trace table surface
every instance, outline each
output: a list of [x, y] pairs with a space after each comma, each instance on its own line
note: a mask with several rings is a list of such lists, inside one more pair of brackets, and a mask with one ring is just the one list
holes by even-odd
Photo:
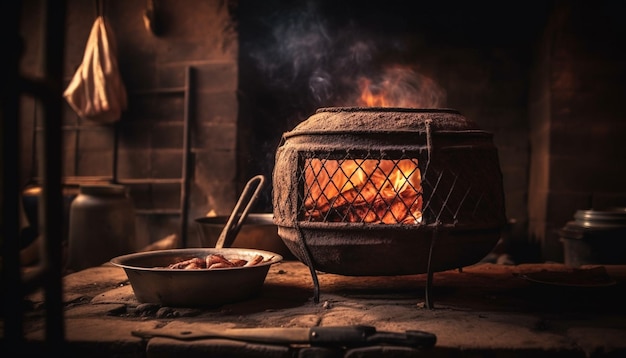
[[[431, 333], [437, 336], [436, 346], [426, 351], [420, 351], [420, 356], [439, 355], [452, 351], [486, 353], [495, 356], [524, 353], [558, 354], [577, 356], [584, 354], [626, 354], [626, 313], [625, 302], [626, 266], [587, 266], [575, 269], [559, 264], [537, 264], [505, 265], [482, 263], [455, 270], [434, 273], [431, 295], [432, 307], [425, 305], [427, 274], [381, 277], [351, 277], [318, 272], [319, 286], [319, 303], [313, 300], [313, 282], [309, 268], [298, 261], [284, 261], [272, 266], [258, 295], [247, 300], [210, 308], [186, 308], [164, 307], [137, 302], [123, 269], [107, 264], [67, 275], [64, 279], [65, 336], [72, 350], [80, 354], [98, 352], [118, 355], [155, 357], [183, 352], [201, 355], [213, 352], [247, 352], [241, 356], [253, 356], [251, 352], [280, 357], [289, 355], [282, 345], [255, 345], [216, 338], [188, 340], [158, 337], [146, 340], [131, 334], [137, 330], [158, 330], [163, 333], [234, 328], [293, 328], [327, 326], [365, 325], [375, 327], [377, 331], [402, 332], [417, 330]], [[27, 341], [34, 346], [45, 340], [44, 294], [36, 292], [28, 297], [33, 304], [33, 310], [27, 313], [25, 328]], [[358, 352], [358, 356], [377, 356], [394, 349], [377, 347], [363, 352]], [[398, 350], [407, 356], [418, 354], [415, 350]]]

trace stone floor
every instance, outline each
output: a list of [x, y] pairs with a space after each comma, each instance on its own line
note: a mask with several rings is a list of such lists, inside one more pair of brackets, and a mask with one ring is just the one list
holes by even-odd
[[[457, 270], [435, 273], [431, 295], [432, 307], [425, 305], [426, 275], [382, 277], [349, 277], [318, 272], [320, 294], [318, 303], [313, 300], [313, 281], [308, 267], [297, 261], [284, 261], [272, 266], [258, 295], [245, 300], [215, 307], [199, 308], [164, 307], [137, 302], [123, 269], [107, 264], [65, 276], [65, 335], [68, 345], [64, 348], [71, 356], [94, 357], [213, 357], [457, 357], [519, 357], [528, 355], [550, 357], [626, 357], [626, 266], [592, 266], [574, 269], [558, 264], [506, 265], [483, 263]], [[348, 325], [364, 325], [373, 327], [379, 332], [403, 333], [410, 330], [424, 331], [436, 335], [436, 344], [431, 348], [411, 348], [390, 345], [322, 347], [314, 345], [277, 343], [282, 333], [267, 342], [256, 342], [226, 339], [220, 337], [188, 339], [169, 338], [183, 332], [199, 333], [208, 330], [222, 332], [230, 328], [304, 328]], [[43, 292], [37, 292], [29, 297], [32, 307], [25, 319], [27, 349], [37, 354], [45, 349], [45, 314]], [[142, 338], [132, 333], [140, 330], [155, 331], [166, 337]]]

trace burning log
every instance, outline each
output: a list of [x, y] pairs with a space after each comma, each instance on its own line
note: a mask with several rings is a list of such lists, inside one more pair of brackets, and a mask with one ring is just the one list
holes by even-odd
[[392, 224], [401, 223], [408, 224], [414, 224], [421, 221], [422, 194], [417, 160], [365, 160], [337, 161], [312, 159], [307, 174], [308, 194], [305, 203], [305, 218], [315, 221], [377, 223]]

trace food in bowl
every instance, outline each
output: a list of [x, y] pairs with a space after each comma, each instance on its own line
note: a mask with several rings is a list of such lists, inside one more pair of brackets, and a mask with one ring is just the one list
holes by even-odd
[[166, 267], [170, 269], [214, 269], [221, 268], [244, 267], [250, 267], [261, 263], [265, 260], [264, 256], [257, 254], [249, 260], [238, 258], [228, 259], [220, 254], [209, 254], [204, 257], [194, 257], [190, 259], [174, 262]]
[[[271, 265], [279, 263], [283, 259], [281, 255], [273, 252], [255, 249], [237, 248], [185, 248], [133, 253], [112, 258], [111, 263], [125, 270], [137, 301], [143, 303], [153, 303], [165, 306], [179, 307], [216, 306], [248, 299], [259, 294]], [[246, 267], [235, 267], [220, 269], [171, 269], [166, 266], [174, 263], [196, 257], [205, 257], [212, 254], [219, 254], [231, 260], [238, 259], [252, 260], [258, 255], [264, 256], [265, 260], [255, 265]]]

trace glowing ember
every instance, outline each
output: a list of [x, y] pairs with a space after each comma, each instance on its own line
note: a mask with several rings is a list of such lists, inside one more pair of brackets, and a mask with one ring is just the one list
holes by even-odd
[[416, 159], [385, 160], [367, 159], [334, 160], [320, 159], [307, 159], [306, 164], [305, 175], [307, 191], [304, 204], [307, 218], [314, 221], [333, 221], [396, 224], [420, 223], [422, 216], [422, 199], [421, 176]]

